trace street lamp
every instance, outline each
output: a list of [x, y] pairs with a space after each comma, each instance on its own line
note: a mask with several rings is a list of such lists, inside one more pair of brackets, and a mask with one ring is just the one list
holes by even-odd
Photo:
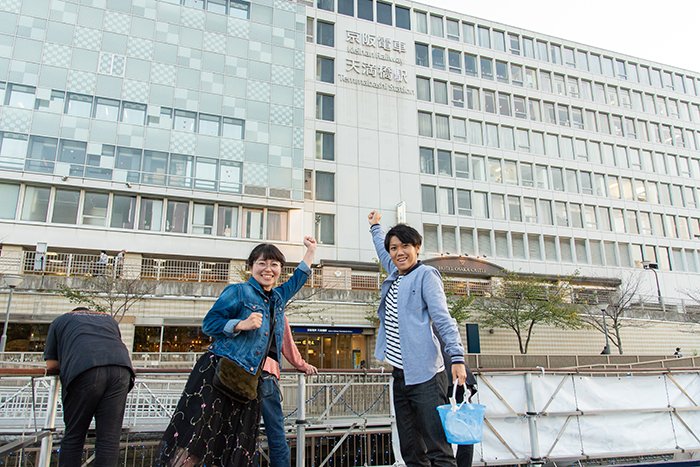
[[9, 322], [10, 312], [11, 303], [14, 289], [21, 284], [23, 279], [21, 276], [13, 275], [5, 275], [4, 280], [5, 284], [9, 287], [9, 294], [8, 298], [3, 330], [2, 335], [0, 338], [0, 353], [4, 353], [6, 345], [7, 337], [7, 331]]
[[658, 271], [658, 264], [654, 262], [648, 261], [643, 261], [642, 263], [643, 269], [652, 271], [654, 273], [657, 292], [658, 303], [663, 306], [662, 296], [661, 294], [658, 276], [657, 269]]
[[609, 355], [610, 353], [609, 338], [607, 326], [606, 321], [606, 310], [604, 307], [602, 310], [601, 308], [604, 334], [605, 338], [605, 345], [603, 351], [600, 353], [603, 355]]

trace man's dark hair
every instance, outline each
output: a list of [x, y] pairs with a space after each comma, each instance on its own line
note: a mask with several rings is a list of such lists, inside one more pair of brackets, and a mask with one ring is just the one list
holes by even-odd
[[386, 252], [389, 252], [390, 242], [391, 238], [395, 236], [403, 243], [411, 244], [417, 248], [422, 245], [422, 237], [417, 230], [406, 224], [397, 224], [388, 231], [385, 237], [384, 244]]
[[280, 262], [283, 267], [286, 261], [285, 257], [283, 254], [275, 245], [267, 243], [263, 243], [256, 246], [251, 252], [247, 260], [247, 264], [250, 269], [257, 260], [272, 260]]
[[72, 312], [83, 311], [90, 311], [89, 308], [83, 306], [79, 306], [71, 310]]

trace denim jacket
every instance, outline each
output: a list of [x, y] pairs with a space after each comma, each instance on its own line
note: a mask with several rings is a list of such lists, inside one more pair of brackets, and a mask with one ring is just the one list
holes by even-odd
[[[433, 327], [438, 332], [444, 343], [445, 354], [450, 356], [452, 363], [464, 363], [464, 350], [455, 320], [450, 316], [440, 274], [434, 267], [421, 265], [404, 276], [399, 285], [397, 306], [400, 343], [402, 348], [404, 377], [407, 385], [417, 384], [430, 380], [444, 365], [441, 347], [437, 337], [433, 332]], [[378, 310], [380, 322], [375, 350], [375, 358], [380, 361], [384, 361], [386, 352], [385, 303], [387, 292], [399, 273], [384, 245], [385, 234], [380, 225], [376, 224], [370, 228], [376, 252], [382, 265], [389, 275], [381, 287], [381, 298]]]
[[[284, 330], [284, 308], [287, 303], [304, 285], [311, 271], [308, 265], [302, 261], [288, 280], [283, 284], [273, 289], [271, 296], [266, 295], [257, 281], [251, 277], [246, 283], [228, 285], [223, 291], [203, 320], [202, 329], [205, 334], [214, 338], [214, 342], [210, 345], [209, 350], [216, 355], [226, 357], [234, 361], [247, 371], [253, 374], [257, 371], [266, 355], [270, 325], [270, 299], [273, 303], [275, 316], [274, 332], [277, 344], [277, 358], [280, 362], [280, 351], [282, 347]], [[263, 313], [262, 326], [254, 330], [234, 332], [235, 326], [254, 312]]]

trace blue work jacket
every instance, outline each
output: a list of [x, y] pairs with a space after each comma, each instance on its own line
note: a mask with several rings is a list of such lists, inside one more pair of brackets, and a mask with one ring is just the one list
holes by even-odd
[[[420, 265], [402, 278], [398, 288], [398, 301], [397, 305], [399, 334], [403, 363], [404, 378], [407, 385], [417, 384], [430, 380], [444, 365], [441, 347], [437, 337], [433, 332], [434, 327], [445, 344], [445, 353], [450, 356], [452, 363], [464, 363], [464, 350], [456, 323], [449, 313], [440, 273], [433, 267], [426, 265]], [[381, 298], [378, 311], [380, 321], [375, 350], [375, 358], [380, 361], [384, 361], [386, 352], [385, 303], [387, 292], [399, 273], [384, 245], [385, 234], [380, 225], [376, 224], [370, 228], [376, 252], [383, 267], [389, 274], [381, 287]]]
[[[214, 338], [214, 342], [210, 345], [209, 350], [216, 355], [227, 357], [237, 363], [248, 372], [255, 374], [265, 357], [269, 338], [271, 299], [275, 315], [274, 333], [276, 338], [277, 360], [280, 361], [280, 353], [283, 341], [284, 325], [284, 309], [286, 304], [304, 285], [311, 271], [308, 265], [302, 261], [289, 279], [283, 284], [272, 289], [272, 294], [268, 296], [257, 281], [252, 277], [245, 283], [233, 284], [226, 287], [203, 320], [202, 329], [205, 334]], [[260, 328], [247, 331], [234, 331], [235, 326], [255, 311], [263, 314], [262, 324]]]

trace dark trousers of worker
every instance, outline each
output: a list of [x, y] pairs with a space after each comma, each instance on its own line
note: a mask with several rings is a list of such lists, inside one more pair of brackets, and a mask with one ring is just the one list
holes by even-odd
[[393, 374], [394, 405], [402, 457], [407, 467], [426, 466], [455, 467], [456, 463], [451, 446], [447, 441], [436, 407], [448, 403], [446, 395], [448, 383], [446, 375], [444, 371], [437, 374], [429, 380], [420, 384], [410, 385], [405, 384], [403, 370], [394, 369]]
[[95, 418], [95, 459], [93, 465], [104, 467], [112, 467], [117, 465], [119, 458], [119, 445], [127, 395], [130, 388], [131, 373], [127, 368], [120, 366], [104, 366], [92, 368], [80, 374], [64, 389], [62, 398], [65, 428], [59, 451], [59, 467], [81, 467], [84, 444], [91, 421]]
[[290, 467], [290, 450], [286, 439], [284, 427], [284, 416], [281, 403], [281, 396], [278, 381], [274, 375], [263, 373], [264, 375], [261, 381], [261, 412], [268, 444], [270, 463], [270, 467]]
[[[457, 467], [472, 467], [474, 447], [473, 443], [468, 445], [458, 445], [456, 455]], [[461, 385], [458, 385], [455, 398], [457, 403], [461, 403], [465, 397], [465, 387]], [[450, 386], [448, 390], [448, 395], [451, 396], [452, 392], [452, 386]]]

